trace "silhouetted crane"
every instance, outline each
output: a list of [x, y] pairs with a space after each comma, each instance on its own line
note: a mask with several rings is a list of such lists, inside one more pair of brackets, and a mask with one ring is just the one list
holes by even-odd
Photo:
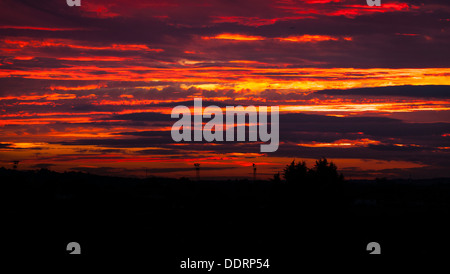
[[200, 164], [198, 163], [194, 163], [195, 169], [196, 169], [196, 173], [197, 181], [200, 181]]

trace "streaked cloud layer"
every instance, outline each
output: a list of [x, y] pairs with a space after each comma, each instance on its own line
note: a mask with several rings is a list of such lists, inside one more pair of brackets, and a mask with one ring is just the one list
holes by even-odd
[[[382, 1], [382, 7], [368, 7], [365, 0], [244, 1], [238, 2], [221, 0], [201, 1], [82, 1], [82, 7], [68, 7], [63, 0], [35, 1], [27, 0], [19, 1], [5, 0], [0, 3], [0, 158], [2, 166], [11, 166], [11, 160], [21, 160], [20, 168], [47, 167], [56, 170], [80, 170], [95, 173], [143, 176], [147, 173], [160, 176], [194, 177], [193, 162], [201, 163], [203, 177], [251, 177], [251, 163], [257, 163], [259, 176], [266, 179], [294, 158], [310, 160], [324, 156], [334, 160], [347, 176], [352, 178], [449, 176], [450, 153], [450, 2], [441, 0], [421, 1]], [[281, 110], [280, 147], [276, 153], [259, 153], [259, 144], [237, 143], [174, 143], [170, 137], [171, 109], [180, 104], [191, 106], [195, 97], [202, 97], [205, 105], [279, 105]]]

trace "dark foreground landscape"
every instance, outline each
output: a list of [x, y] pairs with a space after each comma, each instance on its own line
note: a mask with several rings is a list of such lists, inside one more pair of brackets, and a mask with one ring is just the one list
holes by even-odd
[[378, 242], [381, 246], [381, 257], [433, 257], [450, 255], [450, 232], [447, 220], [450, 212], [450, 179], [346, 181], [341, 177], [311, 176], [302, 173], [302, 167], [292, 163], [287, 177], [275, 176], [271, 181], [194, 181], [187, 179], [150, 178], [142, 179], [99, 176], [78, 172], [58, 173], [47, 170], [21, 171], [0, 168], [0, 178], [5, 214], [2, 224], [7, 229], [3, 234], [4, 249], [12, 256], [52, 256], [69, 257], [66, 245], [74, 241], [81, 245], [81, 257], [146, 258], [149, 268], [163, 268], [170, 272], [180, 269], [180, 262], [187, 259], [220, 261], [226, 258], [258, 258], [270, 260], [270, 270], [276, 273], [284, 269], [295, 269], [310, 258], [333, 258], [338, 257], [366, 259], [372, 257], [366, 249], [368, 242]]

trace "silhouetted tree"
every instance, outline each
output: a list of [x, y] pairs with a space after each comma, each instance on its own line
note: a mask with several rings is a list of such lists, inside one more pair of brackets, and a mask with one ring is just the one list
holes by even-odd
[[331, 183], [339, 183], [343, 181], [344, 179], [343, 175], [338, 173], [337, 170], [337, 166], [332, 162], [328, 162], [328, 161], [325, 157], [315, 161], [316, 162], [314, 168], [310, 169], [309, 172], [314, 180], [315, 181], [325, 185]]
[[283, 177], [285, 178], [286, 182], [290, 184], [295, 183], [302, 181], [306, 181], [308, 173], [308, 169], [305, 162], [297, 162], [296, 164], [294, 159], [290, 164], [286, 166], [283, 172]]
[[307, 168], [305, 161], [296, 162], [294, 160], [284, 168], [283, 175], [287, 183], [284, 192], [284, 197], [296, 205], [318, 208], [329, 209], [331, 205], [336, 205], [340, 203], [343, 198], [342, 192], [344, 179], [343, 175], [338, 173], [337, 167], [333, 162], [329, 161], [325, 158], [320, 158], [315, 163], [314, 168]]

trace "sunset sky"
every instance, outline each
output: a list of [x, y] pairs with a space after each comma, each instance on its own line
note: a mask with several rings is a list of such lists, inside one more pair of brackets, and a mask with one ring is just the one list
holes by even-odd
[[[0, 166], [11, 168], [14, 160], [20, 161], [19, 169], [47, 168], [57, 171], [82, 171], [98, 174], [137, 176], [195, 177], [194, 163], [200, 163], [202, 178], [252, 178], [252, 162], [257, 166], [258, 179], [270, 178], [293, 159], [304, 160], [311, 166], [317, 158], [324, 156], [334, 161], [347, 178], [425, 178], [450, 177], [450, 2], [446, 0], [382, 1], [382, 7], [368, 7], [365, 0], [202, 0], [196, 1], [176, 0], [160, 1], [82, 0], [82, 7], [68, 7], [65, 0], [0, 0]], [[275, 153], [260, 153], [260, 143], [227, 142], [211, 143], [202, 142], [174, 143], [169, 131], [176, 120], [170, 117], [171, 109], [178, 105], [192, 106], [196, 97], [203, 97], [203, 106], [216, 105], [222, 107], [234, 105], [280, 106], [280, 147]]]

